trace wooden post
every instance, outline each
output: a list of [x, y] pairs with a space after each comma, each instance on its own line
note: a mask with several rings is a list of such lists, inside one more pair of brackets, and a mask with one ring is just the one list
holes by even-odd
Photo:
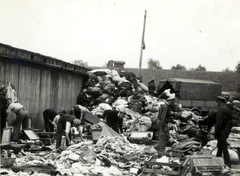
[[143, 31], [142, 36], [141, 47], [140, 56], [139, 67], [138, 74], [139, 78], [141, 75], [141, 71], [142, 59], [143, 49], [145, 49], [145, 44], [144, 40], [145, 28], [146, 20], [147, 10], [145, 10], [144, 20]]

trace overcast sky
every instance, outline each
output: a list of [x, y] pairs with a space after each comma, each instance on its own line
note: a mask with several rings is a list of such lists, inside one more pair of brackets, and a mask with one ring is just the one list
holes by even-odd
[[0, 42], [15, 47], [24, 49], [69, 62], [80, 59], [88, 63], [89, 66], [102, 66], [110, 60], [126, 61], [125, 67], [138, 68], [139, 66], [141, 44], [143, 29], [144, 13], [147, 9], [145, 33], [145, 40], [146, 48], [143, 52], [142, 61], [142, 68], [147, 68], [147, 62], [149, 58], [159, 61], [162, 68], [168, 69], [179, 64], [184, 65], [187, 69], [191, 68], [195, 68], [200, 64], [205, 67], [209, 71], [221, 71], [227, 68], [234, 70], [236, 65], [240, 60], [240, 0], [36, 0], [0, 0]]

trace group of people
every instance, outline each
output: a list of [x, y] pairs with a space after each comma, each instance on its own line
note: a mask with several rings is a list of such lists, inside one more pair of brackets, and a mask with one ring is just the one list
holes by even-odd
[[[212, 124], [211, 126], [215, 125], [215, 131], [214, 136], [216, 140], [217, 138], [217, 146], [218, 150], [216, 156], [220, 157], [224, 156], [224, 160], [226, 165], [230, 167], [231, 167], [230, 158], [228, 150], [228, 146], [227, 139], [231, 131], [232, 125], [233, 127], [232, 115], [232, 111], [231, 109], [232, 105], [226, 98], [222, 96], [217, 96], [216, 99], [218, 106], [217, 112], [216, 112], [210, 114], [214, 114], [209, 120]], [[158, 151], [158, 156], [160, 157], [164, 155], [165, 155], [165, 150], [169, 134], [168, 123], [174, 119], [175, 117], [175, 113], [176, 113], [174, 109], [175, 107], [175, 94], [170, 92], [165, 92], [166, 99], [165, 97], [166, 102], [159, 108], [158, 119], [157, 123], [159, 136], [157, 145], [153, 147]], [[214, 123], [212, 123], [212, 119], [214, 119]], [[208, 116], [205, 117], [208, 118]]]
[[84, 112], [89, 110], [85, 107], [80, 105], [76, 105], [72, 107], [71, 112], [72, 113], [67, 114], [67, 112], [62, 108], [60, 109], [58, 114], [54, 109], [49, 108], [43, 111], [43, 116], [45, 124], [45, 131], [48, 132], [56, 132], [56, 149], [57, 149], [62, 146], [61, 145], [62, 140], [62, 136], [66, 136], [66, 145], [68, 146], [71, 144], [73, 133], [78, 133], [81, 141], [83, 138], [81, 125], [85, 124], [84, 123]]
[[[45, 124], [45, 131], [48, 132], [56, 132], [56, 148], [57, 150], [61, 146], [62, 136], [66, 136], [66, 145], [68, 146], [71, 144], [73, 133], [78, 133], [81, 141], [82, 139], [83, 141], [83, 135], [82, 133], [83, 129], [86, 119], [89, 114], [93, 114], [89, 111], [89, 109], [84, 106], [80, 105], [74, 105], [71, 110], [69, 114], [68, 115], [62, 107], [59, 112], [60, 113], [56, 113], [55, 110], [51, 109], [47, 109], [43, 111], [43, 115]], [[101, 118], [105, 120], [106, 124], [118, 133], [122, 133], [123, 131], [122, 125], [123, 123], [123, 118], [125, 115], [125, 113], [112, 109], [111, 106], [107, 106], [101, 105], [104, 106], [105, 110], [102, 117]], [[98, 118], [97, 116], [94, 118]]]
[[[56, 150], [61, 146], [62, 136], [66, 136], [66, 145], [68, 146], [71, 144], [73, 129], [76, 129], [79, 136], [82, 141], [83, 139], [82, 130], [81, 126], [83, 126], [85, 122], [85, 118], [86, 112], [89, 112], [88, 108], [80, 105], [76, 105], [72, 107], [70, 114], [65, 113], [67, 112], [61, 107], [58, 113], [53, 109], [49, 108], [43, 111], [43, 115], [45, 127], [45, 132], [56, 132]], [[21, 136], [21, 129], [29, 129], [29, 117], [27, 109], [23, 105], [18, 102], [14, 102], [13, 103], [11, 99], [7, 99], [7, 116], [11, 116], [9, 115], [13, 112], [16, 116], [15, 120], [12, 122], [11, 126], [13, 126], [13, 130], [11, 136], [11, 141], [18, 142]], [[111, 109], [106, 109], [102, 117], [110, 127], [118, 133], [122, 133], [123, 131], [122, 127], [123, 119], [126, 113], [115, 110]]]

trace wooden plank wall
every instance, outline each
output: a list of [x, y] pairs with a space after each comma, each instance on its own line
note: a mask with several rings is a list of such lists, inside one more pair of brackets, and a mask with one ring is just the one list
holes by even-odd
[[64, 70], [59, 69], [39, 67], [35, 66], [36, 67], [27, 66], [23, 64], [18, 64], [9, 62], [5, 62], [0, 59], [0, 85], [5, 85], [9, 81], [14, 85], [18, 96], [19, 102], [24, 105], [29, 112], [29, 116], [32, 117], [32, 127], [39, 129], [44, 129], [44, 123], [42, 113], [45, 109], [49, 108], [53, 108], [57, 111], [62, 107], [69, 111], [76, 102], [77, 96], [82, 89], [83, 82], [86, 76], [80, 73], [79, 74]]

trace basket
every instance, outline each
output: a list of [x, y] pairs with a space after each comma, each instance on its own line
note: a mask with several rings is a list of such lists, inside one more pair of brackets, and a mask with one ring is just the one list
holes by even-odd
[[16, 158], [6, 157], [1, 157], [1, 161], [0, 159], [1, 163], [1, 167], [5, 168], [13, 166], [14, 161], [15, 163]]

